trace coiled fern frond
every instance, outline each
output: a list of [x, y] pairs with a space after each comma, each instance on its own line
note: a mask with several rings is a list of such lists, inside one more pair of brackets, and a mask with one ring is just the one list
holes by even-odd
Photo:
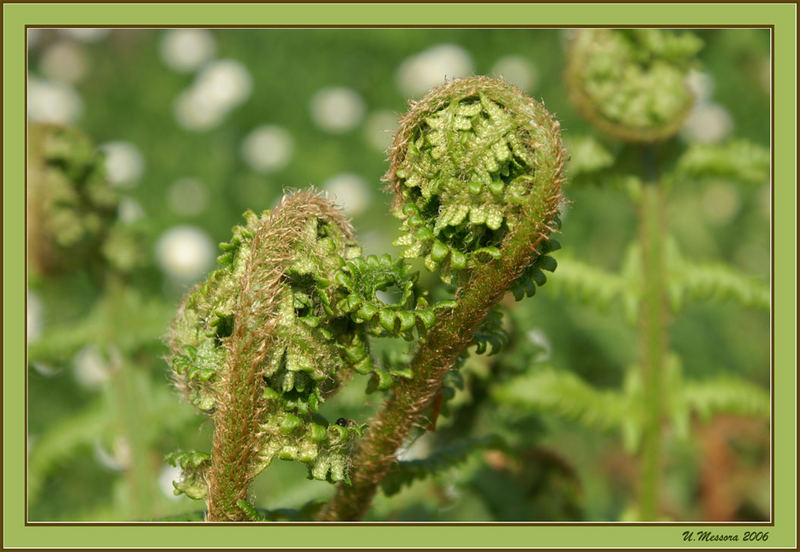
[[[409, 337], [412, 328], [422, 331], [433, 322], [433, 311], [414, 288], [415, 278], [402, 263], [373, 258], [362, 259], [350, 226], [329, 202], [307, 191], [285, 197], [278, 207], [260, 216], [246, 212], [246, 225], [235, 227], [231, 241], [221, 245], [220, 268], [187, 295], [167, 339], [175, 383], [190, 403], [213, 416], [215, 426], [214, 445], [210, 458], [198, 463], [196, 455], [174, 460], [192, 469], [184, 475], [183, 487], [195, 497], [207, 496], [209, 519], [244, 519], [246, 515], [237, 502], [245, 500], [249, 481], [276, 458], [306, 463], [311, 478], [336, 482], [348, 480], [351, 451], [364, 429], [355, 422], [330, 425], [317, 415], [319, 406], [349, 372], [376, 373], [383, 387], [390, 385], [394, 377], [409, 377], [407, 373], [383, 373], [370, 360], [367, 334]], [[376, 293], [391, 284], [403, 290], [401, 301], [394, 305], [377, 305]], [[207, 482], [207, 489], [201, 489], [200, 480]]]
[[581, 114], [603, 133], [618, 140], [637, 142], [652, 142], [664, 139], [676, 133], [695, 101], [685, 78], [696, 54], [703, 45], [692, 33], [655, 29], [582, 29], [575, 32], [568, 50], [567, 86], [570, 98]]
[[[537, 134], [539, 126], [553, 124], [543, 118], [541, 108], [512, 85], [484, 77], [454, 80], [431, 92], [404, 116], [390, 155], [391, 167], [384, 178], [395, 195], [393, 212], [402, 222], [402, 235], [394, 244], [406, 247], [403, 254], [406, 258], [424, 257], [426, 267], [432, 271], [439, 269], [442, 280], [452, 284], [455, 276], [463, 271], [498, 258], [503, 240], [514, 227], [525, 206], [536, 199], [531, 197], [544, 191], [537, 183], [539, 176], [536, 171], [540, 156], [547, 155]], [[551, 203], [561, 198], [543, 196], [541, 207], [548, 210], [548, 222], [555, 214]]]
[[29, 261], [34, 271], [42, 276], [53, 275], [102, 259], [104, 246], [116, 218], [119, 201], [118, 195], [106, 179], [103, 155], [93, 147], [88, 137], [74, 128], [51, 125], [29, 125], [28, 185]]

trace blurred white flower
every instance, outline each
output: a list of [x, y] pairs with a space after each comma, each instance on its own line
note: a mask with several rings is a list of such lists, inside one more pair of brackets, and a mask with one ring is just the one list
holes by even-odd
[[407, 461], [429, 457], [431, 452], [431, 433], [426, 433], [406, 447], [401, 447], [397, 453], [397, 460], [402, 461]]
[[61, 124], [74, 124], [79, 118], [83, 110], [83, 103], [77, 92], [68, 83], [40, 80], [29, 76], [28, 83], [28, 116], [31, 121]]
[[43, 325], [43, 308], [42, 303], [38, 296], [33, 291], [27, 290], [27, 312], [26, 317], [27, 339], [28, 344], [34, 343], [41, 337]]
[[244, 139], [241, 146], [241, 155], [245, 162], [254, 170], [261, 173], [267, 173], [277, 171], [287, 166], [293, 154], [294, 145], [291, 135], [282, 127], [275, 125], [263, 125], [252, 130]]
[[365, 108], [364, 102], [360, 95], [352, 89], [344, 87], [331, 87], [322, 89], [315, 94], [311, 101], [310, 109], [313, 122], [325, 131], [333, 133], [341, 133], [352, 129], [360, 122], [364, 114]]
[[694, 106], [684, 123], [681, 130], [682, 136], [689, 141], [708, 143], [714, 143], [719, 142], [729, 136], [733, 129], [733, 122], [729, 113], [720, 105], [708, 102], [700, 102]]
[[180, 467], [164, 464], [158, 476], [158, 485], [164, 495], [171, 500], [177, 501], [181, 498], [179, 495], [175, 495], [174, 490], [173, 482], [179, 480], [182, 474], [182, 471]]
[[498, 59], [492, 67], [491, 72], [493, 76], [501, 77], [525, 91], [529, 91], [535, 88], [538, 82], [538, 71], [532, 62], [523, 56], [514, 55], [510, 55]]
[[215, 101], [211, 96], [196, 88], [190, 88], [180, 94], [175, 103], [175, 117], [179, 124], [186, 129], [196, 131], [203, 131], [213, 128], [221, 123], [229, 111], [227, 106]]
[[176, 214], [188, 216], [198, 215], [206, 209], [208, 202], [208, 191], [202, 182], [194, 178], [186, 177], [178, 180], [173, 183], [168, 190], [167, 195], [168, 203], [170, 207]]
[[440, 44], [408, 58], [402, 62], [397, 71], [396, 80], [402, 92], [409, 97], [420, 97], [431, 88], [443, 84], [445, 80], [469, 75], [473, 73], [473, 60], [467, 51], [459, 46], [451, 44]]
[[393, 139], [393, 135], [398, 126], [398, 116], [390, 111], [381, 110], [371, 113], [366, 120], [365, 129], [365, 135], [368, 143], [380, 152], [384, 152], [391, 144]]
[[111, 373], [111, 368], [109, 363], [96, 345], [87, 345], [77, 352], [73, 360], [73, 366], [75, 379], [81, 386], [91, 389], [97, 389], [103, 386], [110, 379]]
[[107, 450], [100, 436], [97, 436], [94, 441], [94, 451], [96, 460], [103, 466], [108, 469], [114, 471], [121, 471], [130, 467], [132, 463], [132, 452], [129, 440], [123, 436], [119, 435], [114, 438], [111, 447], [111, 451]]
[[230, 110], [245, 100], [252, 92], [252, 80], [250, 74], [244, 65], [234, 60], [226, 59], [214, 61], [204, 66], [197, 76], [193, 85], [179, 95], [175, 104], [175, 116], [180, 125], [190, 130], [199, 131], [211, 129], [222, 122]]
[[88, 72], [89, 62], [84, 47], [71, 41], [62, 40], [47, 47], [40, 59], [40, 70], [45, 77], [53, 80], [74, 83], [83, 79]]
[[105, 153], [105, 167], [109, 182], [112, 186], [122, 188], [129, 188], [135, 186], [138, 181], [141, 177], [144, 171], [144, 160], [139, 150], [134, 144], [123, 141], [113, 141], [102, 144], [98, 147]]
[[140, 203], [131, 197], [125, 196], [120, 199], [118, 210], [118, 217], [122, 223], [129, 224], [141, 219], [144, 215], [144, 211]]
[[695, 102], [704, 102], [710, 100], [714, 87], [713, 78], [707, 72], [690, 69], [686, 78], [686, 83], [695, 98]]
[[527, 332], [527, 336], [529, 341], [543, 350], [534, 357], [534, 362], [543, 362], [550, 359], [552, 351], [552, 346], [549, 339], [541, 329], [536, 328]]
[[63, 29], [59, 29], [59, 32], [76, 40], [84, 42], [95, 42], [103, 39], [109, 34], [111, 29], [103, 28], [67, 28]]
[[216, 50], [216, 44], [212, 33], [205, 29], [169, 29], [162, 36], [160, 46], [161, 56], [166, 65], [177, 71], [184, 72], [197, 69], [213, 57]]
[[715, 182], [706, 188], [701, 198], [701, 207], [704, 215], [707, 220], [713, 223], [722, 224], [731, 221], [739, 211], [741, 202], [737, 190], [730, 184], [723, 182]]
[[329, 178], [323, 185], [323, 190], [326, 191], [331, 200], [340, 207], [343, 213], [348, 216], [353, 216], [363, 212], [368, 205], [371, 194], [366, 182], [360, 176], [350, 173], [342, 173]]
[[229, 59], [224, 59], [211, 62], [202, 68], [193, 87], [202, 94], [208, 96], [210, 102], [230, 108], [242, 102], [250, 95], [252, 88], [252, 80], [249, 72], [243, 64], [235, 60]]
[[181, 281], [192, 281], [203, 275], [213, 265], [215, 250], [214, 245], [208, 235], [199, 228], [192, 226], [176, 226], [162, 233], [156, 244], [156, 254], [157, 260], [163, 271], [171, 278]]
[[39, 362], [32, 362], [31, 364], [35, 372], [40, 375], [44, 377], [52, 377], [61, 372], [61, 369]]

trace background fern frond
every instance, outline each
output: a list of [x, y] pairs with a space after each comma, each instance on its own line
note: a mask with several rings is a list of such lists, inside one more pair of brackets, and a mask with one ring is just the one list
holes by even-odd
[[743, 274], [728, 266], [720, 264], [689, 262], [682, 262], [679, 268], [673, 271], [670, 286], [670, 293], [673, 305], [676, 310], [682, 306], [686, 298], [698, 300], [702, 299], [721, 300], [733, 300], [747, 307], [765, 310], [770, 310], [770, 293], [769, 286], [760, 279]]
[[598, 390], [583, 381], [572, 373], [547, 369], [515, 378], [497, 388], [493, 393], [495, 402], [552, 414], [577, 421], [586, 426], [607, 429], [617, 428], [625, 420], [627, 413], [627, 402], [622, 394], [616, 391]]
[[607, 308], [612, 301], [623, 297], [630, 286], [626, 280], [620, 275], [563, 255], [559, 260], [559, 278], [554, 280], [553, 286], [570, 297], [601, 308]]
[[44, 434], [33, 442], [28, 457], [28, 498], [32, 503], [37, 499], [48, 475], [61, 464], [78, 452], [81, 448], [91, 446], [97, 437], [105, 433], [107, 429], [113, 421], [101, 403], [97, 402], [90, 405], [82, 411], [54, 425]]
[[28, 352], [29, 362], [58, 362], [70, 357], [87, 344], [96, 343], [107, 335], [109, 330], [109, 316], [125, 320], [119, 327], [124, 327], [124, 331], [115, 336], [114, 344], [123, 353], [130, 353], [149, 346], [160, 347], [162, 330], [174, 315], [174, 307], [152, 300], [145, 301], [141, 295], [131, 290], [126, 290], [120, 296], [99, 301], [85, 318], [51, 327], [34, 343], [29, 346]]
[[382, 480], [381, 485], [383, 491], [386, 496], [394, 495], [405, 486], [410, 486], [414, 482], [450, 469], [467, 460], [473, 453], [481, 450], [503, 448], [503, 441], [498, 436], [492, 435], [487, 437], [462, 440], [451, 446], [434, 453], [427, 458], [396, 462], [391, 467], [386, 477]]
[[578, 180], [587, 182], [595, 180], [605, 171], [613, 166], [616, 156], [596, 137], [589, 135], [585, 135], [565, 139], [565, 145], [570, 154], [570, 158], [567, 169], [570, 181]]
[[683, 389], [684, 399], [692, 410], [696, 412], [706, 420], [716, 413], [736, 414], [763, 417], [768, 417], [770, 413], [770, 399], [769, 394], [765, 389], [743, 380], [721, 377], [721, 378], [705, 381], [686, 382]]
[[766, 183], [769, 177], [770, 163], [770, 153], [768, 149], [745, 140], [737, 140], [722, 144], [711, 144], [695, 143], [691, 145], [678, 161], [676, 173], [678, 177], [689, 178], [698, 178], [719, 177], [757, 185]]

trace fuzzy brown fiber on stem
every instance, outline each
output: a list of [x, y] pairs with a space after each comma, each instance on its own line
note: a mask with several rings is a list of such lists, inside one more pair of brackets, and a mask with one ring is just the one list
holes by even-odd
[[303, 225], [311, 216], [337, 224], [348, 238], [352, 238], [352, 229], [329, 202], [310, 192], [299, 192], [284, 198], [280, 205], [260, 220], [252, 241], [250, 256], [239, 278], [239, 293], [234, 310], [235, 326], [230, 336], [225, 339], [227, 361], [217, 386], [216, 411], [213, 416], [215, 427], [210, 465], [206, 474], [208, 521], [238, 521], [248, 519], [236, 501], [246, 500], [249, 485], [255, 474], [253, 468], [259, 451], [262, 434], [260, 424], [266, 404], [262, 396], [264, 386], [263, 373], [268, 357], [281, 338], [275, 331], [277, 306], [282, 287], [281, 279], [293, 256], [294, 244], [301, 238]]
[[[366, 513], [379, 484], [395, 460], [396, 452], [414, 429], [424, 427], [423, 415], [459, 356], [471, 342], [475, 331], [492, 307], [496, 305], [538, 255], [537, 249], [553, 230], [553, 222], [560, 204], [564, 151], [561, 142], [559, 124], [542, 106], [508, 83], [483, 76], [452, 81], [432, 91], [403, 117], [390, 156], [391, 166], [385, 178], [395, 195], [395, 213], [412, 201], [419, 201], [409, 212], [425, 214], [430, 190], [437, 189], [436, 201], [442, 200], [439, 214], [446, 210], [448, 198], [462, 197], [456, 183], [461, 181], [463, 186], [480, 175], [484, 161], [498, 143], [513, 145], [516, 165], [528, 172], [507, 183], [501, 196], [493, 189], [491, 196], [481, 182], [476, 186], [487, 194], [473, 198], [473, 209], [494, 208], [500, 199], [507, 198], [507, 203], [500, 205], [504, 222], [495, 230], [502, 239], [497, 258], [488, 262], [477, 263], [460, 274], [461, 284], [456, 293], [456, 307], [440, 316], [419, 347], [411, 364], [413, 379], [396, 383], [391, 395], [369, 425], [353, 463], [352, 486], [340, 485], [333, 499], [319, 515], [322, 520], [358, 520]], [[452, 144], [452, 150], [432, 155], [444, 168], [437, 171], [413, 166], [413, 158], [431, 161], [418, 152], [426, 143], [440, 139], [428, 137], [441, 128], [450, 133], [441, 143]], [[469, 129], [461, 120], [449, 127], [460, 111], [472, 114], [475, 136], [458, 136], [452, 128]], [[437, 182], [421, 191], [412, 178], [404, 179], [415, 171], [435, 175]], [[504, 125], [501, 132], [484, 132], [481, 126], [496, 122]], [[465, 247], [451, 240], [447, 245], [455, 255]], [[465, 151], [464, 143], [481, 151]], [[418, 148], [413, 155], [408, 154], [411, 144]]]

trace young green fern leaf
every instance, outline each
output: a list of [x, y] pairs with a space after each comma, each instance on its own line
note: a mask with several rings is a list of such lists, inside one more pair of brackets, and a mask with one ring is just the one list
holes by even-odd
[[[542, 287], [548, 279], [543, 271], [554, 272], [557, 266], [556, 260], [548, 254], [561, 248], [559, 241], [551, 238], [542, 243], [539, 247], [535, 256], [520, 276], [514, 283], [512, 288], [512, 292], [516, 300], [520, 300], [524, 297], [531, 297], [535, 294], [537, 287]], [[559, 230], [561, 223], [559, 217], [555, 216], [553, 221], [555, 228]]]
[[175, 467], [181, 467], [181, 478], [177, 481], [173, 481], [173, 485], [176, 494], [184, 494], [190, 498], [197, 499], [204, 499], [207, 495], [207, 488], [204, 475], [210, 463], [210, 454], [197, 451], [176, 451], [166, 456], [165, 461]]
[[[417, 274], [410, 274], [408, 266], [401, 260], [393, 261], [389, 255], [385, 255], [379, 259], [375, 256], [348, 260], [335, 276], [335, 281], [347, 295], [333, 307], [337, 311], [350, 314], [353, 322], [364, 325], [369, 334], [377, 337], [400, 336], [407, 340], [413, 339], [413, 331], [416, 327], [422, 334], [433, 325], [435, 318], [434, 309], [428, 307], [427, 300], [422, 296], [418, 297], [415, 285]], [[381, 299], [378, 294], [392, 287], [399, 289], [399, 297], [388, 303]]]
[[402, 303], [386, 309], [401, 323], [382, 325], [381, 335], [408, 336], [407, 315], [419, 321], [418, 331], [424, 330], [430, 308], [413, 288], [413, 277], [403, 265], [387, 259], [359, 259], [360, 251], [353, 238], [351, 227], [327, 201], [309, 192], [300, 192], [285, 198], [277, 208], [260, 216], [247, 212], [246, 225], [235, 227], [231, 241], [222, 245], [221, 268], [186, 296], [168, 338], [175, 383], [190, 403], [213, 416], [215, 428], [211, 457], [201, 462], [189, 461], [201, 456], [175, 457], [185, 471], [180, 489], [196, 498], [207, 497], [209, 520], [222, 521], [248, 518], [238, 503], [246, 499], [249, 482], [276, 458], [307, 463], [311, 478], [333, 482], [348, 481], [351, 451], [364, 429], [359, 424], [328, 425], [315, 416], [321, 403], [353, 372], [374, 373], [388, 388], [395, 374], [386, 374], [371, 364], [367, 339], [371, 318], [359, 315], [366, 303], [357, 305], [357, 291], [370, 300], [385, 286], [396, 285], [405, 291]]
[[652, 29], [580, 29], [573, 38], [568, 53], [567, 83], [570, 98], [583, 115], [605, 134], [620, 140], [636, 142], [652, 142], [665, 139], [677, 132], [695, 100], [684, 79], [694, 57], [703, 44], [691, 33]]
[[[490, 311], [477, 330], [473, 333], [473, 342], [476, 354], [482, 354], [488, 351], [489, 355], [497, 354], [509, 341], [510, 337], [508, 332], [503, 326], [503, 313], [497, 308]], [[464, 356], [467, 356], [465, 351]]]

